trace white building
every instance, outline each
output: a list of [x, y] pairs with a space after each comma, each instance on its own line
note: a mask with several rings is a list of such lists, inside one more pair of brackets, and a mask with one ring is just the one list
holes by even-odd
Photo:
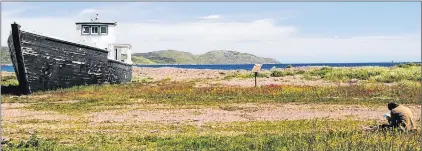
[[77, 31], [80, 36], [80, 43], [107, 50], [109, 51], [108, 55], [108, 59], [122, 61], [122, 54], [126, 54], [127, 56], [124, 62], [132, 65], [131, 56], [131, 44], [119, 44], [115, 43], [116, 39], [115, 35], [117, 23], [107, 22], [99, 22], [97, 13], [97, 18], [94, 20], [91, 19], [91, 22], [76, 22]]

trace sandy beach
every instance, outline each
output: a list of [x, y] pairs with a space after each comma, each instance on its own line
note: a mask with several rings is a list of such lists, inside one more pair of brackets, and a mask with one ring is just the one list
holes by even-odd
[[[168, 78], [174, 81], [189, 81], [196, 80], [200, 79], [200, 82], [197, 82], [197, 86], [204, 87], [212, 85], [229, 86], [235, 86], [250, 87], [255, 86], [255, 80], [252, 78], [246, 78], [248, 79], [241, 78], [225, 79], [226, 76], [233, 74], [252, 74], [252, 72], [248, 70], [222, 70], [200, 69], [186, 69], [166, 67], [161, 68], [133, 67], [133, 76], [140, 79], [150, 78], [154, 81], [162, 80]], [[274, 77], [257, 77], [257, 86], [272, 85], [298, 85], [321, 86], [348, 85], [348, 82], [335, 82], [325, 81], [321, 79], [309, 80], [304, 79], [302, 75], [292, 75], [294, 76]], [[305, 70], [318, 69], [323, 67], [298, 67], [300, 68], [286, 69], [283, 70]], [[266, 73], [271, 72], [268, 70], [261, 70], [261, 72]]]

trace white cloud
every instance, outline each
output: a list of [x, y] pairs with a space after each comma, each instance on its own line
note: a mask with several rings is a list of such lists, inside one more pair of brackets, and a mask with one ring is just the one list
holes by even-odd
[[199, 17], [202, 19], [220, 19], [221, 17], [221, 15], [211, 15], [207, 16]]
[[0, 14], [2, 14], [2, 16], [12, 16], [23, 12], [27, 9], [17, 9], [15, 10], [8, 11], [4, 11]]
[[2, 2], [0, 10], [1, 10], [1, 17], [3, 18], [5, 16], [14, 16], [18, 15], [27, 11], [39, 9], [38, 7], [30, 5], [25, 5], [25, 3], [21, 2]]
[[295, 18], [298, 16], [287, 16], [283, 17], [277, 17], [278, 20], [286, 20]]
[[79, 12], [79, 16], [80, 15], [92, 14], [104, 12], [102, 10], [94, 9], [90, 8], [92, 9], [85, 9]]
[[[119, 22], [117, 28], [117, 42], [122, 43], [128, 43], [132, 45], [133, 52], [146, 52], [167, 49], [173, 49], [187, 51], [196, 54], [204, 53], [211, 50], [231, 50], [254, 54], [258, 56], [276, 58], [282, 62], [342, 62], [365, 61], [415, 61], [419, 60], [421, 56], [420, 33], [413, 35], [376, 35], [372, 36], [342, 37], [331, 36], [323, 37], [303, 37], [296, 34], [299, 29], [292, 26], [284, 26], [276, 25], [272, 19], [263, 19], [247, 22], [227, 22], [217, 21], [209, 22], [200, 20], [196, 21], [176, 23], [149, 22], [139, 23], [135, 23]], [[53, 36], [66, 40], [77, 40], [79, 33], [76, 32], [75, 22], [80, 21], [75, 18], [11, 18], [7, 16], [2, 17], [1, 42], [4, 47], [6, 44], [6, 39], [10, 30], [10, 24], [14, 21], [22, 25], [23, 29], [31, 31], [35, 31], [44, 35]]]
[[53, 37], [61, 39], [71, 40], [73, 41], [77, 39], [76, 27], [75, 23], [76, 22], [71, 19], [57, 18], [13, 18], [3, 17], [1, 23], [2, 23], [1, 27], [1, 42], [2, 46], [6, 46], [7, 38], [8, 37], [11, 30], [11, 26], [10, 25], [14, 22], [15, 22], [21, 25], [22, 30], [35, 33]]

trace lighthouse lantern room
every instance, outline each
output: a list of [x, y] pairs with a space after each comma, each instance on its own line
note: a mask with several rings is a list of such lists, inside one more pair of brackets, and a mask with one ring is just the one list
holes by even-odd
[[[96, 17], [89, 22], [77, 22], [76, 24], [78, 35], [80, 35], [80, 43], [107, 50], [108, 52], [108, 59], [120, 61], [130, 64], [132, 64], [131, 57], [131, 44], [119, 44], [115, 43], [116, 39], [115, 35], [117, 23], [115, 22], [100, 22], [98, 19], [98, 13]], [[122, 55], [126, 53], [126, 59], [122, 61]]]

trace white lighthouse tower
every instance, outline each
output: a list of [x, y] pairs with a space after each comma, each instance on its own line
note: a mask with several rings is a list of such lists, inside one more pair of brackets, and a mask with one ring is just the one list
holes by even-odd
[[[80, 43], [98, 48], [108, 50], [108, 59], [120, 61], [130, 64], [132, 64], [131, 57], [131, 44], [119, 44], [115, 43], [116, 39], [115, 34], [117, 23], [115, 22], [100, 22], [97, 13], [96, 18], [91, 20], [90, 22], [76, 22], [77, 31], [80, 36]], [[126, 54], [126, 59], [122, 61], [122, 54]]]

